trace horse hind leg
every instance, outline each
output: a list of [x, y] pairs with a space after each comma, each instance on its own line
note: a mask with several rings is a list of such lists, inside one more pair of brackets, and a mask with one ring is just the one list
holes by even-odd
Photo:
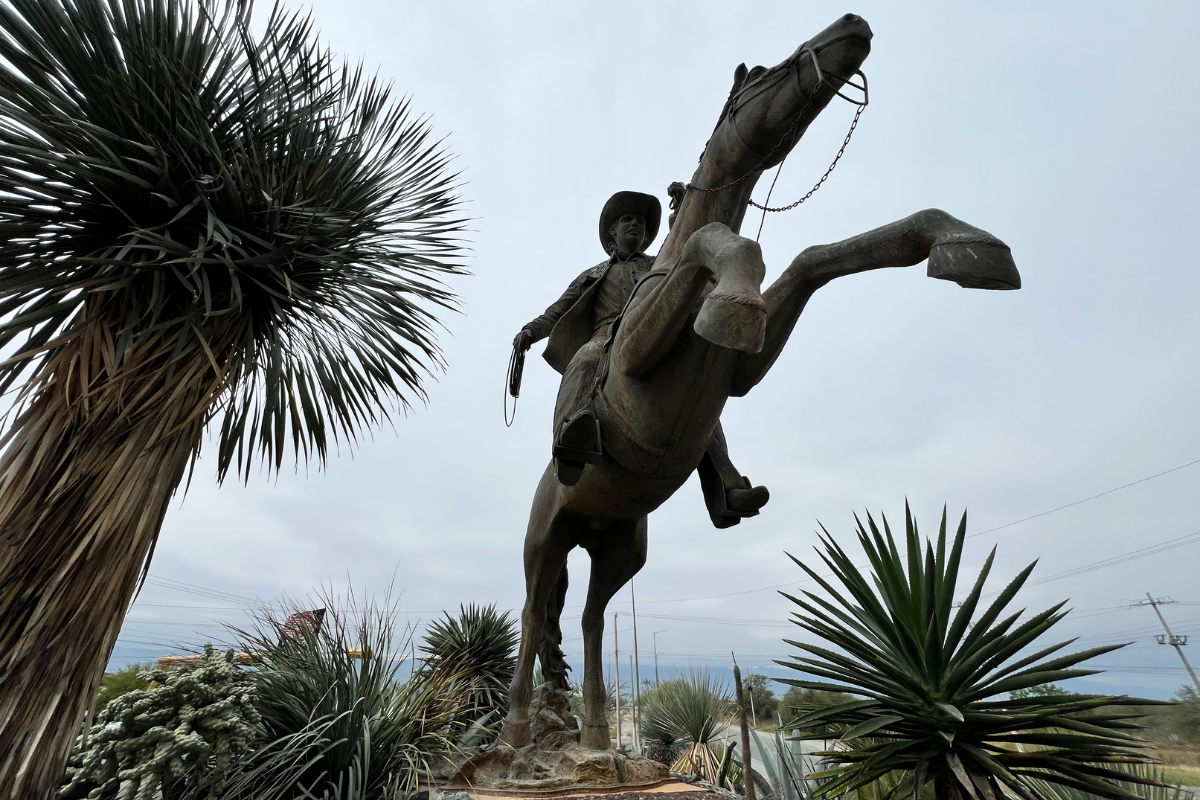
[[565, 563], [561, 568], [557, 582], [548, 601], [541, 645], [538, 655], [544, 681], [551, 687], [567, 692], [570, 688], [567, 676], [569, 668], [561, 647], [562, 638], [561, 617], [568, 588], [568, 570]]
[[605, 706], [607, 698], [602, 667], [602, 652], [605, 610], [609, 601], [645, 565], [647, 549], [647, 519], [643, 517], [635, 522], [613, 523], [589, 544], [588, 551], [591, 558], [591, 570], [588, 593], [582, 620], [584, 639], [584, 687], [585, 719], [581, 737], [581, 746], [594, 749], [609, 749], [611, 742]]

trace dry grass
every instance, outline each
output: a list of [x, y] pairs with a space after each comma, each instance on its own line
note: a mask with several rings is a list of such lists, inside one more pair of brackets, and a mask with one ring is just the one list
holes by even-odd
[[1151, 755], [1163, 765], [1164, 777], [1168, 783], [1195, 787], [1200, 786], [1200, 746], [1182, 743], [1151, 742], [1150, 747]]

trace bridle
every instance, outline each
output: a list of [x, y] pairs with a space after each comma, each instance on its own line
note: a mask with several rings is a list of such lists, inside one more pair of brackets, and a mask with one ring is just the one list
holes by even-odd
[[[753, 167], [740, 177], [721, 186], [706, 188], [689, 183], [684, 185], [685, 192], [716, 193], [737, 186], [753, 175], [760, 172], [779, 150], [793, 139], [806, 113], [813, 103], [821, 87], [826, 84], [826, 79], [815, 50], [805, 47], [777, 69], [773, 80], [769, 80], [770, 73], [760, 76], [755, 82], [757, 91], [743, 97], [741, 91], [727, 114], [732, 117], [737, 107], [765, 92], [790, 74], [796, 82], [797, 90], [802, 92], [799, 69], [792, 70], [806, 54], [810, 57], [817, 76], [817, 85], [807, 97], [805, 104], [797, 114], [791, 127], [776, 146]], [[781, 159], [764, 204], [757, 204], [752, 198], [748, 200], [749, 205], [762, 210], [763, 216], [758, 233], [760, 237], [767, 212], [784, 212], [795, 208], [807, 201], [823, 184], [838, 164], [855, 131], [862, 113], [870, 102], [867, 78], [863, 70], [859, 69], [849, 78], [844, 79], [831, 73], [832, 77], [862, 92], [864, 98], [860, 101], [846, 95], [840, 88], [833, 91], [837, 96], [855, 105], [857, 109], [841, 146], [827, 169], [809, 191], [797, 201], [781, 207], [769, 207], [769, 200], [788, 154]], [[852, 82], [853, 76], [861, 76], [862, 85]], [[702, 161], [708, 146], [707, 142], [700, 158]]]

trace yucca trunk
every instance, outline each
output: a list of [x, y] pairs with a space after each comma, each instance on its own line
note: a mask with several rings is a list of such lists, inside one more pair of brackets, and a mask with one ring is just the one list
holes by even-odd
[[225, 370], [215, 369], [220, 354], [230, 359], [231, 347], [205, 351], [195, 345], [181, 354], [175, 353], [178, 329], [155, 334], [127, 351], [122, 364], [112, 365], [116, 330], [102, 315], [103, 299], [87, 303], [65, 348], [43, 374], [50, 375], [10, 431], [0, 463], [0, 707], [0, 798], [51, 798], [62, 785], [67, 758], [87, 714], [172, 497], [199, 446], [204, 425], [224, 385]]

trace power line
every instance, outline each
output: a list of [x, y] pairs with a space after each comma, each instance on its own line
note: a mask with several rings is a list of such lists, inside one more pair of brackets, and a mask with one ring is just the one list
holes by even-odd
[[1074, 502], [990, 529], [972, 534], [966, 538], [972, 538], [1000, 530], [1073, 507], [1110, 494], [1200, 463], [1200, 458], [1173, 468], [1128, 483]]

